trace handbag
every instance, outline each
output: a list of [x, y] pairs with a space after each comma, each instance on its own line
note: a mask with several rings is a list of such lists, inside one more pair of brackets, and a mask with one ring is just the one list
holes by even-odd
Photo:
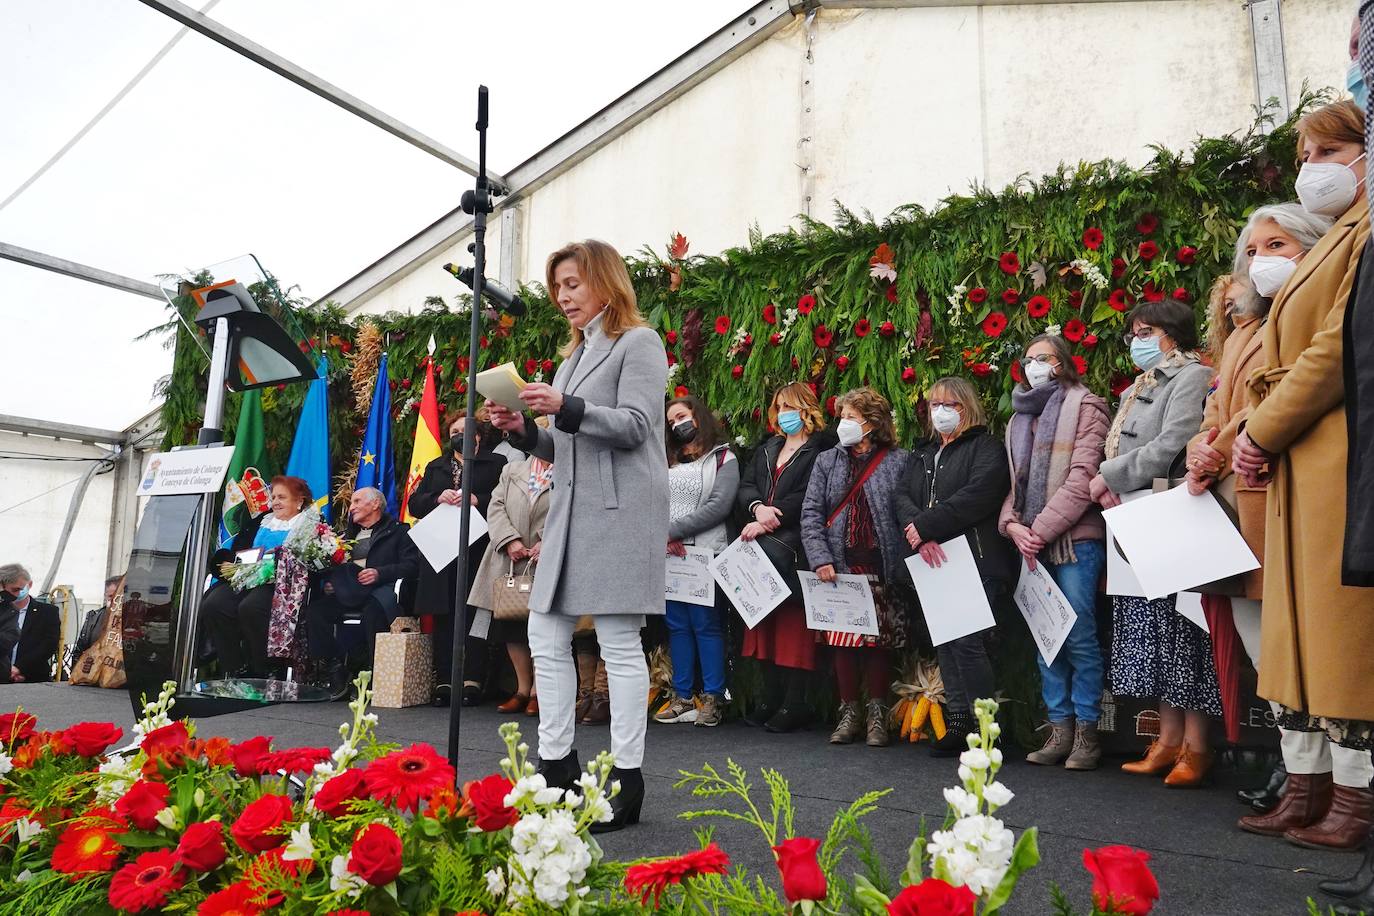
[[526, 620], [529, 615], [529, 602], [535, 577], [529, 573], [530, 561], [525, 562], [524, 573], [517, 575], [515, 562], [508, 559], [508, 571], [506, 575], [497, 577], [492, 586], [492, 606], [493, 620]]
[[[1237, 508], [1235, 475], [1231, 474], [1209, 488], [1207, 492], [1217, 501], [1237, 531], [1241, 531]], [[1243, 597], [1246, 593], [1245, 581], [1247, 573], [1240, 573], [1192, 588], [1187, 591], [1209, 595], [1231, 597]], [[1168, 478], [1154, 478], [1152, 488], [1155, 493], [1164, 492], [1186, 483], [1186, 447], [1171, 461]]]
[[797, 551], [780, 539], [770, 533], [763, 533], [756, 540], [757, 544], [794, 594], [800, 594], [799, 568]]

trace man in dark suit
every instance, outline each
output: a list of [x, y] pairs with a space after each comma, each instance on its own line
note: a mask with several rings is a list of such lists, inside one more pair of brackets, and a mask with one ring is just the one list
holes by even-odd
[[355, 491], [350, 503], [350, 521], [343, 536], [355, 542], [348, 561], [321, 574], [314, 598], [306, 609], [309, 646], [312, 657], [327, 661], [331, 689], [338, 695], [346, 689], [347, 679], [344, 652], [336, 632], [346, 613], [353, 611], [361, 615], [362, 631], [367, 641], [367, 660], [370, 668], [375, 635], [388, 630], [392, 621], [401, 614], [395, 591], [396, 581], [414, 577], [419, 571], [419, 554], [404, 525], [387, 513], [384, 496], [373, 487]]
[[30, 594], [32, 580], [26, 569], [18, 564], [0, 565], [0, 631], [13, 634], [10, 638], [0, 637], [0, 681], [7, 683], [38, 683], [52, 680], [52, 661], [57, 651], [60, 638], [60, 616], [57, 606], [36, 600]]

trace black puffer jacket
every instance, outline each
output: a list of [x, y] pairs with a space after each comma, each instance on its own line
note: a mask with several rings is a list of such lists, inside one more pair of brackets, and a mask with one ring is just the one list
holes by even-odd
[[746, 523], [755, 519], [751, 508], [756, 502], [774, 506], [781, 512], [780, 527], [761, 542], [765, 551], [773, 562], [781, 567], [786, 557], [791, 556], [794, 561], [779, 570], [794, 588], [798, 588], [794, 570], [808, 568], [801, 540], [801, 513], [814, 463], [818, 455], [834, 447], [836, 440], [834, 434], [828, 430], [821, 430], [811, 436], [792, 457], [775, 484], [773, 478], [773, 468], [785, 441], [784, 436], [773, 436], [759, 446], [742, 473], [737, 499], [741, 519]]
[[1010, 583], [1016, 579], [1014, 555], [1009, 542], [998, 533], [998, 514], [1011, 485], [1009, 466], [1005, 445], [983, 426], [971, 427], [941, 451], [938, 436], [919, 442], [895, 500], [897, 520], [902, 529], [912, 523], [923, 540], [941, 543], [966, 534], [983, 578]]

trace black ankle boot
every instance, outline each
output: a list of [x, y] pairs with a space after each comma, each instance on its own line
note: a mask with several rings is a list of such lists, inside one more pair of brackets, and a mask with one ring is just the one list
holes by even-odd
[[[1343, 900], [1344, 904], [1335, 908], [1335, 912], [1344, 916], [1352, 916], [1357, 913], [1366, 912], [1374, 913], [1374, 829], [1370, 830], [1364, 845], [1362, 862], [1353, 876], [1343, 880], [1329, 880], [1320, 882], [1319, 887], [1323, 892]], [[1374, 779], [1370, 787], [1374, 790]]]
[[765, 724], [765, 729], [771, 733], [789, 733], [805, 727], [813, 721], [815, 712], [807, 705], [801, 704], [794, 706], [784, 706], [778, 709], [773, 716], [769, 718]]
[[949, 716], [947, 720], [946, 731], [944, 738], [936, 738], [932, 740], [929, 753], [931, 757], [938, 758], [958, 757], [963, 751], [968, 750], [967, 735], [974, 730], [974, 720], [970, 717]]
[[566, 791], [575, 788], [582, 771], [575, 748], [566, 757], [556, 760], [541, 760], [537, 768], [537, 773], [543, 777], [549, 787], [562, 789]]
[[590, 826], [590, 832], [595, 834], [613, 832], [638, 823], [645, 792], [645, 785], [640, 768], [624, 769], [614, 767], [611, 773], [611, 781], [619, 780], [621, 788], [621, 792], [610, 800], [613, 817], [611, 821], [602, 823], [595, 823]]
[[1281, 798], [1282, 790], [1287, 777], [1287, 770], [1281, 758], [1271, 771], [1265, 783], [1252, 789], [1238, 790], [1236, 794], [1238, 801], [1249, 806], [1257, 813], [1262, 814], [1267, 813], [1277, 806]]

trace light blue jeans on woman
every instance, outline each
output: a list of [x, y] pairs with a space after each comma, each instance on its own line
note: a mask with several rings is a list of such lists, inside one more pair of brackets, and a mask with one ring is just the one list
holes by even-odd
[[1100, 717], [1104, 677], [1104, 664], [1096, 624], [1096, 598], [1097, 586], [1105, 560], [1105, 547], [1102, 541], [1074, 541], [1075, 562], [1060, 564], [1044, 563], [1046, 569], [1065, 595], [1077, 618], [1052, 665], [1047, 665], [1037, 652], [1037, 658], [1042, 680], [1042, 696], [1052, 722], [1062, 722], [1072, 717], [1083, 723], [1096, 723]]

